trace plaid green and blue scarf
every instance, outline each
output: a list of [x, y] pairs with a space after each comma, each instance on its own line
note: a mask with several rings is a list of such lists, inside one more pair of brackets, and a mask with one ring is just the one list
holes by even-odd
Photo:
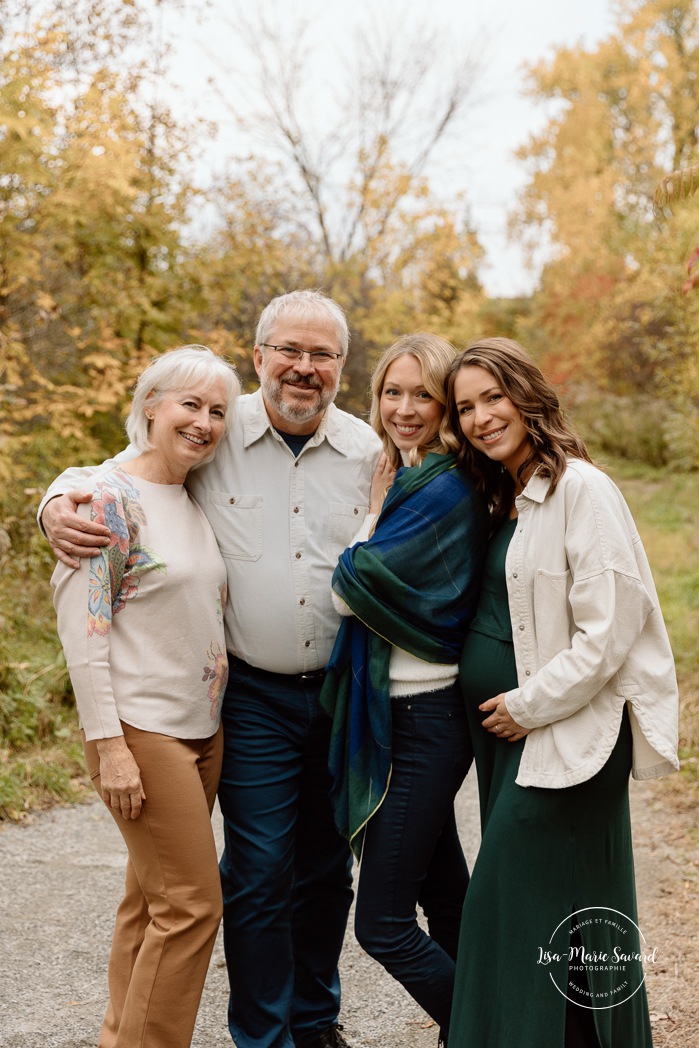
[[447, 455], [428, 454], [420, 466], [400, 470], [387, 496], [372, 538], [343, 552], [333, 577], [333, 589], [354, 613], [342, 621], [327, 670], [320, 703], [333, 720], [329, 764], [333, 780], [331, 795], [338, 830], [349, 840], [356, 857], [360, 856], [366, 823], [383, 801], [390, 781], [392, 724], [388, 666], [393, 645], [428, 663], [456, 664], [468, 625], [475, 611], [488, 528], [486, 509], [473, 481]]

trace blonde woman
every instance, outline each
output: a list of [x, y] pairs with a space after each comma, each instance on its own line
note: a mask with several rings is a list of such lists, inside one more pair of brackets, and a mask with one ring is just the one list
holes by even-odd
[[[372, 379], [372, 424], [385, 445], [372, 490], [371, 514], [354, 543], [341, 557], [333, 579], [335, 605], [343, 618], [321, 700], [335, 719], [331, 751], [336, 819], [361, 862], [355, 928], [359, 943], [396, 978], [447, 1034], [451, 1007], [459, 919], [469, 875], [455, 826], [453, 801], [472, 760], [470, 737], [457, 681], [458, 655], [476, 600], [485, 540], [485, 511], [470, 479], [446, 451], [439, 433], [445, 411], [444, 378], [455, 351], [447, 342], [429, 333], [402, 337], [381, 356]], [[418, 903], [427, 917], [428, 933], [416, 921]]]
[[109, 543], [75, 570], [59, 562], [52, 579], [59, 632], [75, 693], [89, 775], [119, 827], [129, 853], [123, 899], [119, 905], [109, 961], [109, 1003], [99, 1039], [100, 1048], [188, 1048], [222, 909], [221, 889], [210, 813], [217, 793], [223, 747], [219, 713], [228, 674], [222, 610], [226, 602], [226, 570], [207, 517], [182, 484], [190, 471], [210, 461], [232, 424], [239, 384], [234, 368], [205, 347], [189, 346], [161, 355], [141, 373], [126, 428], [139, 456], [94, 475], [91, 501], [80, 506], [80, 515], [105, 527]]

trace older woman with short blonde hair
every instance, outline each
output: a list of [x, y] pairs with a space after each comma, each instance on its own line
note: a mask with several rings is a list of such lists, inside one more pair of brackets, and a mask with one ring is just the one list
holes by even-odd
[[88, 772], [122, 834], [128, 850], [125, 892], [118, 910], [109, 963], [109, 1000], [98, 1048], [188, 1048], [223, 905], [211, 819], [222, 758], [220, 707], [228, 671], [222, 618], [226, 597], [226, 570], [208, 519], [182, 485], [189, 471], [210, 460], [231, 423], [240, 386], [233, 367], [205, 347], [188, 346], [160, 356], [143, 371], [137, 383], [126, 431], [141, 454], [122, 465], [96, 473], [91, 501], [80, 506], [80, 514], [108, 528], [108, 544], [74, 570], [59, 562], [52, 579], [59, 632], [76, 697]]

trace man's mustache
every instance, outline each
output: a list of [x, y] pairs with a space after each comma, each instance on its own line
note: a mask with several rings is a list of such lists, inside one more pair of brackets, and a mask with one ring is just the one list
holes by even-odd
[[308, 388], [322, 389], [322, 382], [314, 375], [307, 376], [297, 375], [293, 375], [283, 379], [283, 384], [295, 384], [302, 385]]

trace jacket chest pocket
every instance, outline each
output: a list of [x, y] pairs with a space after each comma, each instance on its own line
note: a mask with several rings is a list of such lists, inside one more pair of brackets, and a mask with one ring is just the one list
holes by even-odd
[[261, 557], [263, 549], [263, 499], [261, 495], [242, 495], [208, 490], [205, 510], [214, 532], [222, 555], [233, 559], [256, 561]]
[[542, 665], [548, 662], [561, 651], [570, 647], [572, 634], [572, 617], [568, 597], [572, 581], [571, 572], [567, 571], [555, 574], [539, 570], [536, 574], [534, 582], [534, 614], [538, 654]]

